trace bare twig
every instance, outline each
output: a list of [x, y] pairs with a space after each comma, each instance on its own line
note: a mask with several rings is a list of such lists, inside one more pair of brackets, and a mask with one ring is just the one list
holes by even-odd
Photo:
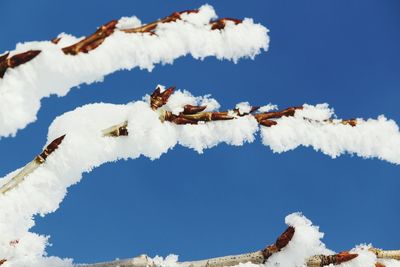
[[[254, 264], [262, 264], [266, 262], [262, 249], [259, 251], [236, 255], [208, 259], [196, 261], [180, 262], [175, 263], [180, 267], [225, 267], [239, 265], [237, 264], [250, 262]], [[146, 255], [142, 255], [137, 257], [128, 259], [92, 264], [81, 264], [77, 267], [149, 267], [153, 267], [157, 266], [156, 262], [151, 258]], [[350, 261], [358, 256], [358, 254], [354, 254], [346, 251], [331, 255], [318, 255], [308, 258], [305, 263], [307, 267], [318, 267], [327, 266], [331, 264], [336, 265]], [[385, 265], [379, 262], [375, 263], [375, 267], [385, 267]], [[399, 255], [400, 251], [397, 251]]]
[[50, 143], [40, 154], [35, 157], [35, 159], [23, 167], [21, 171], [15, 176], [12, 178], [0, 188], [0, 194], [3, 194], [10, 190], [14, 188], [25, 179], [25, 177], [31, 173], [35, 170], [42, 164], [46, 161], [47, 157], [57, 149], [62, 142], [65, 136], [66, 135], [64, 135], [57, 138]]
[[400, 260], [400, 250], [383, 250], [375, 248], [371, 248], [368, 250], [372, 252], [378, 257], [376, 258], [387, 259], [393, 259]]
[[[237, 265], [241, 263], [245, 263], [250, 262], [254, 264], [264, 264], [271, 256], [285, 248], [295, 234], [295, 228], [289, 226], [284, 233], [277, 239], [275, 243], [261, 250], [243, 254], [227, 256], [196, 261], [178, 262], [175, 264], [180, 267], [224, 267]], [[79, 267], [153, 267], [157, 266], [157, 262], [146, 255], [142, 255], [134, 258], [91, 264], [83, 264], [77, 266]], [[350, 261], [358, 256], [358, 254], [346, 251], [331, 255], [317, 255], [306, 259], [305, 264], [309, 267], [316, 267], [327, 266], [331, 264], [336, 265]], [[371, 251], [380, 251], [376, 254], [378, 259], [399, 259], [400, 251], [385, 251], [377, 249], [371, 249]], [[386, 267], [377, 261], [376, 266], [379, 267]]]
[[[40, 154], [35, 157], [35, 159], [23, 167], [21, 171], [19, 172], [6, 183], [0, 187], [0, 194], [3, 194], [16, 187], [30, 174], [45, 162], [48, 156], [54, 152], [60, 145], [64, 139], [66, 135], [65, 134], [53, 140]], [[103, 130], [102, 133], [104, 137], [113, 137], [124, 136], [128, 135], [127, 122], [122, 123], [118, 124]]]

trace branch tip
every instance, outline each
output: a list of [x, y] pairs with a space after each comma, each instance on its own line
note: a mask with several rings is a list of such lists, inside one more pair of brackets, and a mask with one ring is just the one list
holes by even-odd
[[291, 241], [293, 237], [295, 232], [295, 228], [291, 226], [289, 226], [278, 238], [274, 244], [272, 245], [267, 246], [266, 248], [261, 251], [264, 258], [264, 262], [271, 256], [275, 253], [280, 251], [282, 249], [287, 246], [287, 244]]
[[45, 162], [48, 156], [56, 150], [62, 142], [66, 135], [65, 134], [55, 139], [48, 145], [46, 147], [43, 151], [43, 152], [39, 154], [36, 158], [36, 161], [40, 164]]
[[234, 22], [235, 25], [242, 23], [243, 20], [232, 18], [222, 18], [210, 22], [211, 26], [211, 30], [221, 30], [225, 28], [227, 20], [228, 21]]
[[153, 110], [156, 110], [161, 107], [167, 103], [170, 96], [171, 96], [175, 89], [175, 86], [173, 86], [168, 88], [162, 92], [161, 91], [160, 87], [157, 87], [150, 97], [150, 105]]
[[110, 36], [114, 31], [118, 22], [117, 20], [111, 20], [111, 21], [103, 25], [96, 30], [96, 32], [80, 41], [77, 43], [67, 47], [62, 48], [62, 51], [67, 55], [76, 55], [82, 52], [83, 53], [87, 53], [92, 50], [93, 50], [102, 44], [106, 38]]
[[34, 58], [39, 54], [42, 52], [39, 50], [29, 50], [29, 51], [14, 55], [9, 58], [8, 59], [9, 53], [3, 54], [0, 58], [0, 78], [3, 78], [8, 68], [14, 68], [27, 62], [28, 62]]

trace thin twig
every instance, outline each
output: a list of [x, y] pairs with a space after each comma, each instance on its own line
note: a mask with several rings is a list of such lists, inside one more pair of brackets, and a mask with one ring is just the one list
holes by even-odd
[[[220, 257], [196, 261], [178, 262], [175, 264], [180, 267], [225, 267], [239, 265], [237, 264], [250, 262], [254, 264], [262, 264], [267, 262], [268, 258], [285, 248], [295, 234], [295, 228], [289, 226], [284, 233], [277, 239], [275, 243], [269, 246], [264, 249], [253, 252], [243, 254]], [[316, 255], [309, 258], [305, 261], [306, 267], [316, 267], [327, 266], [331, 264], [336, 265], [350, 261], [358, 256], [358, 254], [346, 251], [331, 255]], [[157, 266], [157, 261], [145, 255], [140, 255], [140, 256], [128, 259], [100, 263], [88, 264], [81, 264], [77, 267], [146, 267], [148, 266], [153, 267]], [[394, 251], [387, 251], [371, 248], [370, 251], [380, 251], [376, 253], [378, 259], [398, 259], [400, 256], [400, 250]], [[376, 267], [385, 267], [382, 263], [377, 262]]]
[[[53, 153], [60, 145], [64, 139], [66, 135], [65, 134], [53, 140], [50, 144], [46, 146], [46, 148], [29, 163], [23, 167], [21, 171], [19, 172], [6, 183], [0, 187], [0, 194], [3, 194], [11, 190], [16, 187], [30, 174], [44, 163], [49, 155]], [[103, 137], [113, 137], [124, 136], [128, 135], [127, 122], [125, 122], [115, 125], [106, 129], [102, 130]]]

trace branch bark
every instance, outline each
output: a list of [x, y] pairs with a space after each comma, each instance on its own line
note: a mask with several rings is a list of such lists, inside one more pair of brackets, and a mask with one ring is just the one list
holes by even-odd
[[[266, 262], [269, 257], [282, 250], [291, 240], [295, 232], [295, 228], [289, 226], [284, 233], [277, 239], [275, 243], [262, 250], [243, 254], [226, 256], [222, 257], [201, 260], [197, 261], [178, 262], [175, 264], [181, 267], [225, 267], [239, 265], [237, 264], [250, 262], [254, 264], [262, 264]], [[77, 267], [154, 267], [158, 266], [156, 261], [146, 255], [140, 255], [140, 256], [128, 259], [100, 263], [88, 264], [81, 264]], [[317, 255], [309, 258], [305, 261], [306, 267], [316, 267], [327, 266], [331, 264], [335, 265], [350, 261], [359, 255], [345, 251], [332, 255]], [[400, 250], [396, 250], [386, 251], [374, 248], [369, 249], [373, 254], [374, 252], [378, 259], [400, 259]], [[376, 267], [386, 267], [381, 263], [377, 262]]]

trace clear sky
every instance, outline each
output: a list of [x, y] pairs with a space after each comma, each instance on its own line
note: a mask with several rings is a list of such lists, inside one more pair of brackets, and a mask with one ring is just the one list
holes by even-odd
[[[365, 242], [387, 249], [400, 248], [400, 232], [397, 227], [400, 221], [400, 167], [379, 160], [363, 159], [347, 155], [334, 160], [309, 148], [302, 148], [282, 154], [274, 154], [258, 140], [242, 147], [218, 146], [200, 155], [193, 151], [178, 147], [154, 161], [144, 158], [104, 165], [85, 175], [81, 183], [72, 187], [58, 212], [38, 219], [34, 231], [50, 235], [53, 246], [48, 249], [49, 255], [74, 258], [78, 262], [94, 262], [134, 256], [144, 253], [154, 256], [176, 253], [184, 260], [205, 258], [260, 249], [269, 244], [285, 229], [284, 217], [291, 212], [301, 211], [326, 233], [324, 241], [329, 248], [340, 251]], [[232, 108], [237, 102], [248, 101], [254, 105], [272, 102], [282, 108], [305, 103], [313, 104], [326, 102], [333, 106], [338, 116], [344, 118], [358, 117], [369, 118], [384, 114], [400, 123], [399, 101], [400, 97], [400, 2], [396, 0], [315, 0], [179, 1], [98, 1], [2, 0], [0, 4], [0, 51], [12, 50], [17, 42], [52, 39], [62, 31], [78, 36], [91, 34], [96, 28], [112, 19], [134, 15], [147, 23], [176, 11], [196, 8], [205, 3], [212, 4], [221, 17], [251, 17], [271, 30], [270, 50], [253, 60], [242, 60], [237, 64], [212, 58], [200, 62], [189, 57], [178, 59], [173, 65], [157, 66], [151, 73], [137, 69], [115, 73], [99, 83], [73, 90], [65, 97], [44, 99], [36, 122], [18, 133], [15, 137], [0, 140], [0, 176], [26, 164], [41, 150], [46, 141], [47, 128], [55, 117], [84, 104], [97, 102], [126, 103], [151, 92], [157, 84], [172, 85], [191, 91], [195, 95], [212, 94], [224, 108]]]

